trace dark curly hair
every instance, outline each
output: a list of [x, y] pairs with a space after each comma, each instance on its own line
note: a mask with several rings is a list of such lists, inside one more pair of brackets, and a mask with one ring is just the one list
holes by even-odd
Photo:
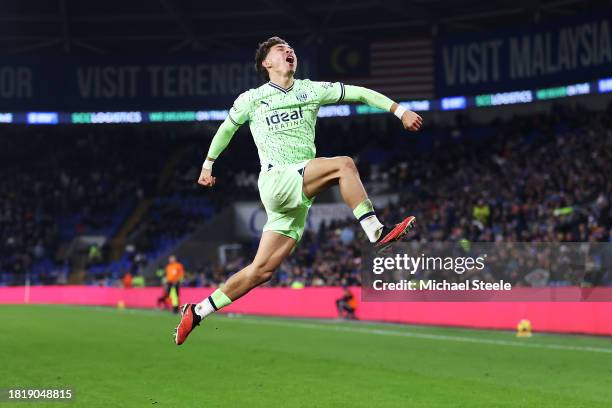
[[274, 46], [279, 44], [283, 44], [288, 45], [286, 41], [281, 38], [277, 36], [273, 36], [258, 45], [255, 56], [255, 70], [262, 75], [263, 79], [269, 80], [269, 76], [267, 71], [262, 65], [263, 60], [265, 59], [268, 54], [269, 50]]

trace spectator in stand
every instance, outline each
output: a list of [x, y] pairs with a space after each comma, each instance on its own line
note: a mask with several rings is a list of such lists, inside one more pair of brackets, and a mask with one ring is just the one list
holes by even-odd
[[482, 227], [483, 228], [488, 225], [490, 214], [490, 208], [488, 204], [486, 204], [484, 199], [480, 199], [473, 209], [473, 216], [476, 221], [479, 222]]

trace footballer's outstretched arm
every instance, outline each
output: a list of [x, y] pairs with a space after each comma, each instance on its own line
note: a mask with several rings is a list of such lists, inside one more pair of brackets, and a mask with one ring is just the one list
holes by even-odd
[[218, 129], [213, 138], [205, 161], [202, 167], [202, 171], [198, 180], [198, 184], [211, 187], [216, 183], [216, 178], [212, 176], [212, 167], [214, 162], [223, 151], [227, 147], [236, 131], [238, 130], [239, 125], [235, 123], [229, 115]]
[[229, 115], [220, 126], [212, 139], [210, 147], [206, 158], [213, 161], [217, 159], [219, 155], [223, 152], [230, 142], [233, 136], [238, 129], [240, 125], [235, 123]]
[[370, 106], [389, 111], [399, 118], [402, 122], [405, 129], [412, 131], [418, 131], [422, 125], [423, 121], [420, 115], [405, 108], [379, 92], [364, 87], [349, 85], [344, 85], [344, 90], [345, 94], [343, 99], [350, 102], [361, 102]]
[[227, 146], [235, 133], [240, 126], [248, 121], [250, 106], [250, 101], [249, 90], [238, 96], [228, 114], [228, 115], [215, 134], [212, 141], [198, 181], [200, 185], [212, 187], [216, 183], [216, 178], [212, 176], [212, 167], [214, 162]]

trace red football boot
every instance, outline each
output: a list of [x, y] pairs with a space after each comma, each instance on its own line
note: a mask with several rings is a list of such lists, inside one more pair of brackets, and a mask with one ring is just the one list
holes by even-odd
[[175, 341], [177, 345], [183, 344], [188, 336], [192, 331], [195, 327], [199, 325], [202, 319], [195, 311], [195, 304], [185, 304], [181, 309], [181, 320], [179, 324], [175, 330]]
[[388, 247], [393, 243], [401, 240], [405, 236], [409, 229], [413, 227], [417, 219], [413, 216], [409, 216], [402, 221], [391, 228], [387, 227], [383, 227], [381, 238], [376, 242], [375, 247], [380, 251]]

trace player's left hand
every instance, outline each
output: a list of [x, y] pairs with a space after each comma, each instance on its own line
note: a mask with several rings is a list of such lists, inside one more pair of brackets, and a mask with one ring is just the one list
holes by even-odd
[[402, 114], [402, 123], [405, 129], [411, 131], [418, 131], [421, 127], [423, 123], [422, 117], [413, 111], [408, 110]]

